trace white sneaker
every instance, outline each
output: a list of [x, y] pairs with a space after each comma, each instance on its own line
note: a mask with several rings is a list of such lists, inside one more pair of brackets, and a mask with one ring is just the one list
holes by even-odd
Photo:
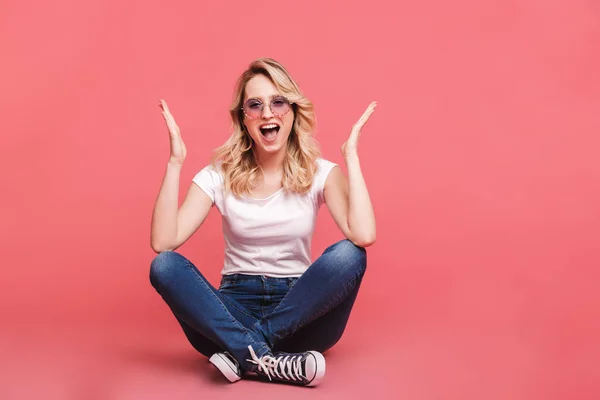
[[257, 365], [256, 373], [260, 375], [267, 376], [270, 380], [274, 380], [304, 386], [316, 386], [323, 380], [325, 372], [325, 359], [321, 353], [314, 351], [309, 351], [301, 353], [288, 353], [280, 352], [273, 354], [267, 354], [260, 358], [257, 357], [252, 347], [248, 346], [252, 358], [247, 361]]
[[223, 352], [219, 353], [216, 353], [211, 356], [209, 360], [231, 383], [235, 382], [241, 379], [242, 373], [239, 364], [235, 358], [231, 354], [227, 352]]

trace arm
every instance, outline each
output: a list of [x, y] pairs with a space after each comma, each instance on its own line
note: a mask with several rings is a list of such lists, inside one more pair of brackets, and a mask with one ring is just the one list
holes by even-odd
[[151, 227], [151, 247], [157, 253], [175, 249], [182, 245], [200, 226], [205, 220], [212, 205], [212, 200], [193, 182], [182, 205], [178, 210], [178, 195], [181, 169], [186, 156], [186, 148], [181, 136], [179, 129], [165, 102], [161, 100], [160, 107], [169, 131], [171, 153], [165, 174], [153, 211]]
[[178, 197], [181, 165], [168, 163], [164, 179], [156, 201], [152, 217], [151, 234], [151, 247], [157, 253], [176, 249], [188, 240], [195, 231], [199, 228], [206, 218], [212, 205], [212, 199], [194, 183], [192, 183], [181, 207], [178, 210]]
[[339, 228], [348, 239], [358, 246], [367, 247], [373, 244], [376, 238], [376, 227], [374, 211], [372, 206], [367, 188], [361, 169], [357, 149], [358, 138], [362, 128], [375, 108], [376, 103], [371, 103], [368, 109], [354, 126], [349, 139], [342, 147], [342, 151], [348, 171], [348, 178], [346, 178], [339, 167], [334, 167], [327, 178], [324, 189], [324, 197], [330, 213]]
[[376, 226], [374, 213], [367, 188], [361, 171], [358, 156], [345, 161], [348, 171], [348, 178], [346, 178], [339, 167], [334, 167], [326, 180], [324, 191], [324, 196], [329, 212], [337, 225], [345, 236], [356, 245], [362, 247], [367, 247], [373, 244], [376, 238]]

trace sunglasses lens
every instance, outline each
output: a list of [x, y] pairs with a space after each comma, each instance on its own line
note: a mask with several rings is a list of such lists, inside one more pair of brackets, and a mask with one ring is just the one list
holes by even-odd
[[272, 100], [271, 104], [271, 108], [272, 112], [276, 115], [281, 116], [285, 114], [289, 111], [290, 107], [290, 105], [286, 98], [281, 97], [277, 97]]
[[250, 100], [244, 104], [244, 110], [245, 114], [249, 116], [251, 118], [257, 118], [261, 116], [262, 112], [262, 104], [260, 101], [256, 100]]

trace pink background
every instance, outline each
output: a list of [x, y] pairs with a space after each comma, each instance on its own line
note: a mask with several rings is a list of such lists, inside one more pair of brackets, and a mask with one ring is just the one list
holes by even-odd
[[[2, 113], [0, 239], [3, 272], [0, 281], [0, 398], [90, 399], [193, 398], [200, 396], [266, 398], [320, 398], [461, 399], [598, 399], [600, 395], [600, 290], [600, 160], [600, 5], [590, 0], [381, 2], [377, 1], [300, 2], [254, 1], [203, 2], [189, 1], [2, 1], [0, 8], [0, 109]], [[229, 386], [186, 341], [174, 319], [147, 279], [153, 254], [149, 245], [150, 216], [168, 156], [168, 135], [157, 105], [159, 98], [166, 99], [180, 127], [189, 151], [180, 186], [182, 198], [195, 174], [229, 133], [228, 109], [235, 80], [251, 60], [264, 55], [283, 62], [315, 105], [319, 124], [317, 135], [325, 157], [342, 164], [339, 148], [371, 99], [379, 103], [360, 140], [361, 161], [378, 220], [378, 242], [369, 249], [369, 269], [344, 339], [328, 355], [328, 373], [321, 387], [314, 390], [246, 381]], [[218, 283], [223, 247], [218, 213], [214, 209], [202, 229], [179, 250], [197, 264], [212, 283]], [[314, 240], [314, 257], [341, 235], [323, 208]]]

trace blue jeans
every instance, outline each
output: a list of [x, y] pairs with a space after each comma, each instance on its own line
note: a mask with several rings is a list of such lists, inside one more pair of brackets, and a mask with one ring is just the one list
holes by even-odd
[[255, 365], [246, 361], [250, 358], [248, 346], [252, 347], [259, 358], [268, 353], [277, 351], [298, 352], [313, 350], [323, 352], [332, 347], [342, 336], [366, 269], [366, 251], [347, 240], [342, 240], [326, 249], [320, 257], [298, 278], [276, 278], [258, 275], [224, 275], [219, 288], [215, 289], [191, 262], [178, 253], [171, 251], [160, 253], [151, 263], [150, 282], [170, 308], [193, 347], [208, 358], [216, 352], [227, 351], [239, 362], [242, 369], [248, 371], [255, 370]]

